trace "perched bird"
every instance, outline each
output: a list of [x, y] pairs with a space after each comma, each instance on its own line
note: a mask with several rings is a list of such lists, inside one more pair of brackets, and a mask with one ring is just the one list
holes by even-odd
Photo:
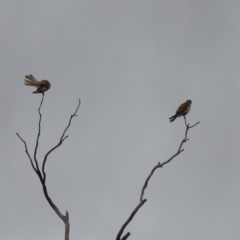
[[176, 111], [176, 114], [169, 118], [170, 120], [170, 122], [172, 122], [178, 117], [187, 115], [190, 110], [192, 101], [191, 100], [187, 100], [187, 101], [181, 104]]
[[25, 76], [25, 85], [29, 86], [33, 86], [37, 88], [37, 90], [32, 93], [40, 93], [44, 94], [44, 92], [50, 89], [51, 85], [49, 81], [48, 80], [44, 80], [38, 81], [36, 79], [33, 75], [30, 74]]

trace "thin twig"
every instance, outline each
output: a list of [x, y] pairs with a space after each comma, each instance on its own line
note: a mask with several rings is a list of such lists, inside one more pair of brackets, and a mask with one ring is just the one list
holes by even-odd
[[79, 101], [79, 102], [77, 107], [75, 111], [71, 116], [69, 120], [69, 123], [63, 133], [60, 139], [61, 140], [63, 140], [64, 137], [66, 132], [70, 126], [71, 124], [72, 118], [78, 115], [76, 115], [76, 114], [80, 106], [81, 102], [80, 98]]
[[32, 167], [37, 174], [38, 174], [37, 171], [37, 170], [34, 165], [30, 155], [28, 151], [27, 144], [26, 143], [18, 133], [16, 133], [16, 134], [24, 144], [25, 146], [25, 151], [29, 159], [32, 166]]

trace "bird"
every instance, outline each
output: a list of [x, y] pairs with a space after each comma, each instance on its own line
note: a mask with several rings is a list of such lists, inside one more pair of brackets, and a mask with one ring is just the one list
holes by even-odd
[[29, 86], [33, 86], [37, 88], [37, 90], [32, 93], [40, 93], [44, 94], [44, 92], [50, 89], [51, 85], [49, 81], [48, 80], [44, 80], [38, 81], [36, 79], [33, 75], [30, 74], [25, 76], [25, 85]]
[[184, 116], [187, 115], [190, 110], [192, 101], [191, 100], [187, 100], [187, 101], [181, 104], [176, 111], [176, 114], [169, 118], [169, 121], [172, 122], [178, 117]]

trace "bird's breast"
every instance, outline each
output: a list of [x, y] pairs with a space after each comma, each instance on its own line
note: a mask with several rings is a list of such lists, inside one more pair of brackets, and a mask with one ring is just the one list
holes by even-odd
[[188, 114], [189, 110], [190, 112], [191, 106], [190, 104], [188, 107], [184, 112], [184, 114]]

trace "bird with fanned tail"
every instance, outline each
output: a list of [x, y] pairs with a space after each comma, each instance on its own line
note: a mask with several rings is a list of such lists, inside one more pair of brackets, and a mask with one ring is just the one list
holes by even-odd
[[30, 74], [25, 76], [25, 85], [29, 86], [33, 86], [37, 88], [37, 90], [32, 93], [40, 93], [44, 94], [44, 92], [50, 89], [51, 85], [49, 81], [47, 80], [42, 80], [40, 81], [36, 80], [36, 78], [32, 75]]

